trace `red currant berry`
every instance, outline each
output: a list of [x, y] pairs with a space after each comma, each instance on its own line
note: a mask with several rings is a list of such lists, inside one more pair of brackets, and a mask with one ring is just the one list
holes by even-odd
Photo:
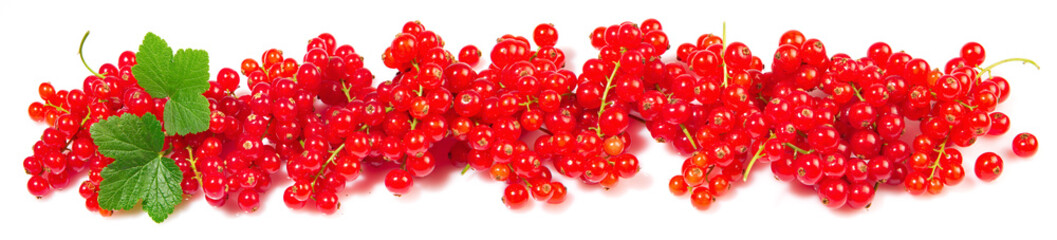
[[983, 47], [979, 43], [975, 42], [969, 42], [964, 45], [961, 50], [960, 53], [961, 58], [965, 60], [966, 63], [972, 67], [976, 67], [983, 63], [985, 59], [985, 51]]
[[294, 209], [298, 209], [303, 208], [306, 202], [298, 199], [295, 195], [295, 186], [290, 186], [284, 190], [283, 197], [284, 202], [288, 208]]
[[691, 203], [696, 209], [701, 210], [707, 210], [710, 206], [714, 200], [714, 198], [707, 187], [697, 187], [693, 189], [690, 197]]
[[1038, 142], [1036, 138], [1033, 134], [1029, 133], [1019, 133], [1014, 139], [1012, 145], [1013, 152], [1018, 156], [1023, 157], [1030, 157], [1034, 155], [1038, 149]]
[[240, 209], [245, 212], [255, 212], [259, 208], [260, 204], [260, 199], [259, 194], [256, 190], [252, 189], [245, 189], [240, 192], [237, 201], [237, 203]]
[[846, 205], [854, 209], [864, 208], [868, 208], [872, 202], [875, 192], [875, 188], [873, 184], [865, 182], [858, 182], [850, 184], [846, 201]]
[[516, 209], [522, 207], [527, 201], [529, 197], [529, 193], [525, 186], [517, 183], [506, 186], [502, 200], [509, 208]]
[[392, 169], [386, 176], [385, 181], [385, 185], [388, 190], [396, 196], [400, 196], [409, 192], [413, 184], [413, 180], [411, 175], [406, 171], [402, 169]]
[[845, 205], [848, 199], [850, 185], [844, 180], [839, 178], [834, 179], [827, 179], [821, 182], [817, 191], [819, 197], [823, 205], [832, 208], [839, 208]]
[[326, 190], [328, 191], [321, 191], [316, 193], [315, 200], [316, 206], [319, 211], [325, 214], [332, 214], [337, 211], [338, 208], [340, 208], [340, 203], [336, 194], [332, 191]]
[[1001, 173], [1003, 169], [1003, 161], [1001, 157], [996, 154], [992, 152], [986, 152], [978, 157], [975, 166], [974, 171], [977, 177], [982, 180], [988, 182], [992, 181], [998, 177]]
[[926, 188], [928, 184], [926, 179], [924, 175], [920, 172], [913, 172], [908, 175], [904, 181], [904, 184], [906, 191], [913, 195], [919, 195], [925, 192]]
[[552, 190], [551, 197], [547, 201], [547, 203], [552, 204], [559, 204], [565, 201], [567, 192], [567, 188], [560, 182], [553, 182], [550, 183]]
[[997, 135], [1001, 135], [1007, 132], [1010, 126], [1010, 121], [1009, 117], [1005, 114], [1001, 112], [991, 112], [990, 115], [991, 123], [991, 127], [986, 134], [995, 136]]
[[676, 196], [681, 196], [687, 193], [689, 187], [685, 180], [685, 178], [681, 175], [676, 175], [671, 178], [669, 182], [669, 189], [672, 194]]
[[479, 59], [482, 54], [480, 50], [476, 46], [472, 45], [467, 45], [460, 50], [458, 57], [459, 62], [463, 62], [471, 66], [476, 65], [479, 61]]
[[544, 24], [539, 24], [533, 32], [533, 39], [537, 46], [541, 47], [551, 47], [555, 45], [558, 38], [558, 34], [556, 29], [554, 28], [553, 24], [546, 23]]
[[51, 190], [51, 186], [49, 184], [47, 180], [40, 176], [34, 175], [28, 180], [27, 184], [27, 188], [32, 195], [38, 198], [41, 198], [48, 194]]
[[823, 173], [819, 157], [817, 154], [807, 154], [799, 156], [794, 162], [796, 171], [796, 176], [799, 182], [809, 186], [814, 185], [821, 180]]

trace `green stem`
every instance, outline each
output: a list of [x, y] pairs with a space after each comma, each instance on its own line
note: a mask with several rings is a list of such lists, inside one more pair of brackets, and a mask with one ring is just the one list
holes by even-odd
[[974, 110], [979, 106], [975, 106], [969, 105], [966, 103], [960, 100], [956, 101], [962, 106], [968, 108], [969, 108], [970, 111]]
[[852, 85], [853, 91], [856, 97], [861, 101], [865, 101], [864, 97], [862, 97], [861, 92], [860, 94], [861, 89], [856, 87], [853, 83]]
[[341, 85], [342, 91], [347, 100], [347, 101], [352, 102], [353, 98], [351, 94], [350, 93], [351, 89], [347, 88], [343, 82]]
[[692, 136], [684, 125], [681, 124], [679, 125], [683, 133], [685, 134], [689, 141], [692, 147], [696, 150], [698, 149], [698, 148]]
[[470, 169], [470, 165], [467, 163], [464, 167], [460, 173], [460, 175], [465, 175], [466, 172]]
[[606, 80], [606, 86], [605, 86], [601, 100], [601, 104], [598, 112], [598, 116], [601, 116], [606, 106], [607, 106], [606, 101], [608, 96], [608, 92], [611, 88], [612, 81], [615, 77], [615, 75], [619, 70], [620, 66], [620, 62], [615, 62], [615, 66], [611, 74]]
[[726, 34], [726, 25], [725, 20], [722, 25], [722, 36], [721, 41], [722, 49], [720, 53], [721, 60], [721, 64], [723, 68], [723, 76], [724, 76], [723, 80], [722, 87], [724, 87], [728, 86], [728, 81], [729, 77], [727, 69], [727, 67], [724, 60], [725, 58], [725, 51], [727, 47]]
[[1029, 64], [1034, 65], [1037, 69], [1041, 69], [1039, 65], [1032, 60], [1024, 58], [1009, 58], [994, 63], [982, 69], [981, 74], [986, 73], [990, 76], [991, 70], [993, 68], [997, 66], [1008, 62], [1019, 61], [1024, 63], [1025, 64]]
[[83, 55], [83, 47], [86, 40], [89, 35], [90, 31], [86, 31], [86, 32], [81, 41], [80, 44], [78, 51], [78, 55], [79, 55], [82, 62], [88, 71], [89, 71], [94, 75], [101, 79], [105, 78], [105, 76], [98, 73], [93, 70], [86, 62]]
[[771, 140], [777, 138], [777, 136], [773, 133], [775, 132], [769, 132], [769, 137], [760, 144], [759, 148], [755, 154], [746, 168], [744, 173], [743, 176], [743, 181], [746, 181], [750, 170], [751, 170], [754, 165], [754, 164], [759, 158], [764, 156], [762, 153], [766, 146], [766, 142], [767, 140]]
[[[520, 178], [520, 181], [527, 187], [531, 189], [534, 186], [524, 178]], [[507, 165], [512, 169], [513, 169], [512, 166]]]
[[199, 186], [202, 186], [202, 181], [201, 174], [202, 173], [197, 170], [196, 165], [197, 160], [198, 159], [194, 158], [193, 152], [193, 148], [189, 147], [187, 147], [189, 164], [193, 173], [194, 173], [194, 177], [199, 184]]
[[791, 143], [789, 143], [783, 143], [783, 145], [784, 145], [791, 148], [800, 154], [809, 154], [814, 153], [814, 150], [806, 150], [799, 147]]
[[763, 156], [763, 151], [765, 147], [765, 144], [761, 143], [758, 150], [756, 152], [750, 162], [747, 166], [743, 174], [743, 181], [747, 181], [750, 172], [755, 163], [759, 158]]
[[945, 153], [946, 145], [946, 141], [944, 141], [940, 146], [938, 154], [936, 159], [930, 168], [932, 169], [932, 172], [926, 180], [930, 180], [935, 176], [936, 170], [941, 168], [940, 165], [940, 161], [942, 157], [947, 153]]
[[517, 105], [525, 107], [527, 112], [528, 111], [531, 110], [531, 105], [535, 103], [538, 103], [538, 101], [535, 97], [531, 96], [527, 96], [527, 101], [522, 103], [520, 103]]
[[[613, 79], [615, 78], [615, 75], [618, 71], [620, 67], [620, 61], [615, 62], [615, 66], [610, 76], [606, 79], [606, 83], [601, 100], [601, 104], [599, 108], [598, 113], [599, 118], [601, 118], [603, 112], [608, 104], [607, 103], [608, 92], [611, 88]], [[600, 128], [595, 128], [596, 134], [600, 137], [604, 136], [601, 132]]]
[[341, 153], [341, 152], [345, 146], [345, 144], [341, 144], [338, 148], [332, 151], [330, 156], [327, 160], [320, 168], [314, 180], [312, 181], [311, 186], [315, 187], [315, 185], [318, 180], [322, 175], [329, 165], [334, 163], [334, 161], [337, 155]]
[[58, 105], [51, 104], [50, 102], [46, 101], [45, 102], [45, 106], [52, 107], [61, 112], [65, 113], [69, 113], [69, 111], [65, 109]]

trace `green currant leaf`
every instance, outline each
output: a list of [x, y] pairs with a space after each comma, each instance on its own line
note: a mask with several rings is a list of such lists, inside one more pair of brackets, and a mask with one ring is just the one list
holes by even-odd
[[163, 157], [164, 135], [161, 129], [161, 124], [154, 115], [147, 113], [140, 117], [130, 114], [105, 119], [93, 125], [90, 131], [92, 137], [99, 150], [105, 156], [115, 160], [101, 171], [101, 175], [104, 179], [100, 184], [98, 199], [101, 208], [115, 210], [130, 210], [138, 203], [142, 203], [142, 208], [156, 222], [164, 221], [173, 211], [176, 205], [182, 201], [180, 184], [183, 176], [179, 168], [172, 159]]
[[91, 136], [100, 153], [116, 160], [149, 160], [158, 156], [158, 152], [162, 150], [164, 142], [164, 135], [162, 134], [161, 125], [153, 114], [147, 113], [142, 117], [138, 117], [132, 114], [125, 114], [119, 117], [111, 117], [92, 125], [90, 129]]
[[[160, 37], [152, 33], [147, 33], [136, 54], [137, 64], [132, 67], [133, 74], [137, 79], [140, 86], [153, 98], [169, 98], [164, 115], [166, 133], [180, 135], [200, 132], [208, 129], [209, 112], [207, 100], [201, 95], [210, 88], [209, 79], [208, 53], [204, 50], [188, 49], [180, 49], [174, 55], [171, 47]], [[180, 108], [170, 110], [174, 106]]]
[[112, 209], [129, 210], [138, 202], [142, 201], [142, 209], [156, 222], [163, 222], [174, 210], [175, 206], [181, 202], [182, 190], [180, 186], [182, 179], [182, 173], [173, 160], [165, 157], [157, 156], [156, 158], [146, 161], [116, 161], [104, 168], [100, 175], [105, 179], [101, 182], [98, 200], [101, 208]]
[[[183, 135], [191, 133], [196, 133], [208, 129], [210, 117], [209, 104], [208, 99], [204, 96], [200, 94], [184, 94], [180, 94], [172, 95], [166, 104], [163, 116], [166, 127], [166, 133], [170, 135]], [[183, 123], [181, 124], [170, 124], [172, 123]]]

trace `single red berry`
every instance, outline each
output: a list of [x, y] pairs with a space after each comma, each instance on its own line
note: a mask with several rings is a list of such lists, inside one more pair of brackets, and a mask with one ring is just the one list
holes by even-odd
[[556, 29], [554, 28], [553, 24], [546, 23], [537, 25], [533, 33], [533, 39], [537, 46], [541, 47], [551, 47], [555, 45], [558, 38], [558, 34]]
[[719, 197], [725, 194], [731, 187], [730, 182], [730, 177], [727, 175], [717, 175], [710, 179], [709, 178], [709, 183], [708, 187], [710, 194], [714, 197]]
[[699, 210], [707, 210], [710, 206], [714, 200], [714, 198], [709, 191], [708, 187], [697, 187], [693, 189], [690, 197], [692, 205]]
[[458, 60], [467, 64], [471, 66], [475, 66], [479, 61], [480, 57], [483, 53], [474, 45], [467, 45], [461, 49], [458, 56]]
[[862, 182], [856, 182], [851, 184], [849, 189], [847, 198], [846, 205], [854, 209], [864, 208], [868, 208], [872, 202], [876, 189], [872, 183]]
[[799, 48], [792, 44], [787, 44], [779, 46], [774, 55], [774, 59], [773, 68], [780, 71], [788, 73], [792, 73], [796, 71], [800, 66], [802, 62], [800, 55]]
[[298, 199], [295, 195], [295, 186], [290, 186], [284, 190], [283, 197], [284, 202], [288, 208], [294, 209], [298, 209], [303, 208], [306, 202]]
[[986, 134], [991, 135], [1001, 135], [1007, 132], [1010, 126], [1010, 118], [1005, 114], [1001, 112], [991, 112], [990, 115], [991, 123], [991, 127]]
[[222, 88], [226, 91], [231, 92], [238, 88], [239, 82], [239, 75], [233, 69], [229, 68], [224, 68], [219, 71], [217, 77], [217, 81]]
[[392, 169], [386, 176], [385, 180], [385, 184], [386, 188], [396, 196], [400, 196], [409, 192], [413, 182], [412, 176], [406, 171], [402, 169]]
[[942, 182], [940, 178], [934, 178], [927, 180], [927, 192], [934, 195], [941, 193], [945, 185]]
[[625, 109], [614, 107], [610, 107], [603, 111], [598, 121], [599, 129], [604, 136], [614, 136], [626, 130], [629, 124], [630, 119]]
[[796, 178], [802, 183], [809, 186], [814, 185], [819, 182], [823, 175], [822, 167], [819, 156], [816, 154], [806, 154], [798, 157], [794, 162], [794, 166], [796, 173]]
[[782, 34], [778, 46], [785, 44], [790, 44], [794, 46], [798, 46], [802, 45], [805, 41], [805, 37], [802, 33], [797, 30], [790, 30]]
[[332, 214], [337, 211], [338, 208], [340, 208], [340, 203], [336, 194], [332, 191], [327, 190], [325, 191], [321, 191], [316, 193], [315, 197], [315, 201], [317, 209], [325, 214]]
[[1030, 157], [1034, 155], [1038, 149], [1038, 142], [1036, 138], [1033, 134], [1029, 133], [1019, 133], [1014, 139], [1012, 145], [1013, 150], [1016, 155], [1022, 157]]
[[38, 198], [41, 198], [46, 195], [51, 191], [51, 187], [46, 179], [40, 176], [34, 175], [28, 180], [27, 184], [27, 188], [32, 195]]
[[826, 179], [819, 184], [817, 192], [821, 202], [828, 207], [833, 208], [839, 208], [845, 205], [848, 199], [850, 185], [844, 180], [839, 178], [834, 179]]
[[817, 39], [812, 38], [804, 41], [800, 47], [800, 51], [802, 55], [803, 62], [809, 65], [819, 67], [823, 67], [825, 62], [828, 60], [828, 56], [826, 52], [825, 47], [821, 41]]
[[517, 183], [508, 185], [505, 189], [504, 194], [502, 200], [509, 208], [516, 209], [522, 207], [527, 201], [529, 197], [529, 193], [527, 189], [524, 185]]
[[553, 182], [550, 183], [552, 190], [551, 197], [547, 201], [547, 203], [554, 204], [559, 204], [565, 201], [567, 192], [567, 188], [560, 182]]
[[260, 200], [259, 193], [254, 189], [243, 189], [239, 194], [237, 201], [239, 208], [245, 212], [255, 212], [259, 208], [260, 204]]
[[681, 175], [676, 175], [671, 178], [669, 182], [669, 189], [672, 194], [676, 196], [681, 196], [687, 193], [689, 187], [685, 180], [685, 178]]
[[1002, 158], [993, 152], [987, 152], [980, 155], [977, 159], [974, 170], [975, 173], [978, 178], [984, 181], [990, 182], [997, 178], [1001, 173], [1003, 169], [1003, 162]]
[[870, 46], [868, 50], [867, 56], [875, 62], [880, 68], [885, 68], [889, 58], [892, 54], [891, 47], [887, 43], [883, 42], [877, 42]]
[[95, 183], [91, 181], [83, 181], [79, 188], [79, 192], [81, 196], [87, 199], [88, 198], [95, 196], [98, 192], [98, 185]]
[[966, 63], [972, 67], [976, 67], [983, 63], [985, 59], [986, 55], [985, 51], [982, 45], [976, 42], [969, 42], [964, 45], [961, 50], [960, 53], [961, 58], [965, 60]]
[[531, 195], [534, 200], [546, 202], [551, 198], [553, 194], [553, 190], [552, 185], [548, 182], [535, 183], [530, 190]]
[[904, 181], [904, 184], [906, 191], [913, 195], [919, 195], [925, 192], [928, 183], [924, 175], [920, 172], [913, 172], [908, 175]]

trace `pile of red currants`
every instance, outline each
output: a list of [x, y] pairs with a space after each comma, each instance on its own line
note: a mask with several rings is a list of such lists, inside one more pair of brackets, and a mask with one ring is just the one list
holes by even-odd
[[[627, 151], [633, 143], [628, 126], [639, 121], [657, 142], [668, 143], [685, 158], [680, 172], [669, 180], [669, 189], [676, 196], [688, 195], [693, 206], [703, 210], [749, 176], [753, 167], [769, 166], [776, 179], [813, 188], [823, 205], [834, 208], [866, 208], [881, 185], [903, 186], [910, 195], [935, 194], [962, 181], [966, 173], [959, 148], [969, 147], [980, 137], [1007, 133], [1011, 118], [994, 109], [1011, 95], [1009, 81], [990, 72], [998, 64], [1026, 59], [1007, 59], [986, 67], [984, 47], [971, 41], [941, 69], [881, 42], [873, 44], [862, 58], [827, 53], [823, 43], [792, 29], [781, 36], [768, 72], [762, 59], [741, 42], [728, 42], [724, 35], [705, 34], [676, 48], [674, 60], [662, 57], [671, 46], [660, 22], [650, 18], [640, 23], [627, 22], [596, 28], [588, 37], [598, 54], [583, 63], [578, 74], [567, 68], [565, 52], [556, 47], [558, 32], [552, 24], [538, 24], [530, 38], [509, 34], [499, 37], [489, 53], [490, 65], [478, 68], [482, 51], [470, 44], [451, 54], [441, 36], [417, 21], [407, 22], [381, 56], [385, 66], [398, 72], [391, 80], [378, 82], [351, 45], [341, 45], [327, 32], [309, 40], [301, 60], [285, 57], [280, 49], [267, 49], [259, 59], [246, 58], [237, 69], [222, 68], [203, 95], [209, 100], [209, 129], [203, 132], [165, 137], [165, 149], [183, 174], [182, 189], [186, 196], [202, 195], [212, 206], [224, 206], [230, 197], [247, 213], [259, 209], [261, 196], [272, 188], [273, 178], [290, 178], [282, 197], [288, 208], [301, 209], [310, 203], [323, 214], [339, 210], [339, 194], [365, 171], [385, 173], [384, 185], [394, 196], [409, 194], [416, 181], [426, 181], [440, 163], [484, 173], [505, 184], [501, 202], [512, 208], [524, 207], [529, 199], [560, 205], [569, 193], [557, 176], [609, 189], [640, 171], [639, 158]], [[126, 50], [115, 64], [104, 64], [84, 79], [83, 89], [56, 91], [49, 82], [39, 85], [40, 101], [29, 105], [30, 119], [49, 124], [24, 162], [29, 192], [38, 198], [69, 185], [72, 177], [87, 169], [89, 178], [79, 185], [88, 209], [109, 216], [113, 211], [99, 208], [100, 171], [114, 160], [99, 154], [87, 130], [97, 121], [123, 114], [162, 116], [166, 99], [150, 97], [131, 73], [137, 54]], [[978, 157], [973, 170], [978, 179], [991, 182], [1002, 173], [1003, 159], [989, 151]], [[1039, 145], [1034, 135], [1022, 132], [1013, 139], [1012, 152], [1021, 157], [1032, 157]]]

